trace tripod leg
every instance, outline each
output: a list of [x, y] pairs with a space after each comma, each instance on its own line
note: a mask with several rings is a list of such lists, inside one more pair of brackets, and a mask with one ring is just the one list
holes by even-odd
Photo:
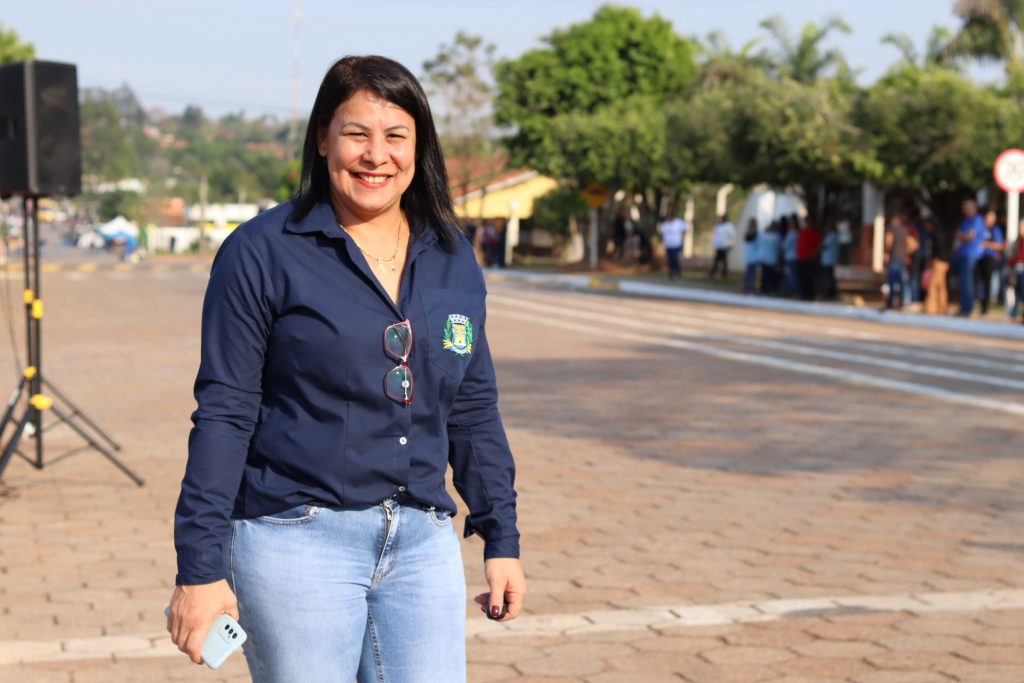
[[23, 393], [27, 380], [25, 376], [23, 376], [14, 392], [12, 394], [5, 411], [2, 420], [0, 420], [0, 437], [5, 430], [8, 423], [13, 415], [14, 410]]
[[0, 459], [0, 477], [2, 477], [3, 472], [14, 453], [24, 433], [26, 427], [32, 419], [36, 409], [30, 406], [17, 424], [16, 428], [10, 440], [7, 444]]
[[129, 467], [83, 429], [68, 415], [56, 406], [51, 408], [55, 415], [86, 441], [89, 445], [101, 453], [139, 486], [144, 485], [144, 480], [133, 470]]
[[72, 401], [49, 380], [45, 376], [42, 380], [45, 385], [51, 390], [52, 394], [72, 409], [73, 416], [77, 416], [98, 435], [104, 440], [116, 451], [121, 451], [121, 445], [117, 442], [101, 428], [79, 407]]

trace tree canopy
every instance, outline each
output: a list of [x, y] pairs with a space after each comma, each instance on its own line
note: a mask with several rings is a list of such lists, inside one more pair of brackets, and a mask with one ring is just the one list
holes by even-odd
[[778, 15], [761, 22], [765, 34], [734, 50], [720, 33], [711, 33], [703, 43], [679, 36], [667, 21], [624, 8], [603, 6], [590, 21], [554, 32], [544, 39], [546, 46], [498, 64], [496, 120], [508, 130], [506, 141], [513, 160], [578, 186], [593, 179], [632, 194], [667, 196], [700, 182], [720, 183], [854, 187], [866, 180], [909, 189], [966, 193], [990, 183], [992, 161], [1003, 148], [1024, 142], [1024, 110], [1011, 81], [1007, 87], [980, 86], [959, 73], [949, 55], [982, 55], [966, 49], [983, 28], [1003, 42], [988, 41], [991, 57], [1013, 61], [1024, 11], [1024, 0], [959, 0], [955, 9], [964, 24], [957, 33], [937, 26], [921, 52], [906, 36], [891, 32], [882, 41], [897, 48], [892, 68], [872, 86], [859, 86], [843, 54], [830, 43], [833, 36], [851, 31], [839, 17], [807, 23], [794, 35]]
[[35, 49], [33, 44], [22, 40], [17, 32], [13, 29], [6, 28], [0, 22], [0, 64], [15, 62], [31, 59], [35, 57]]
[[529, 51], [517, 59], [499, 62], [495, 70], [497, 89], [495, 123], [513, 130], [506, 142], [513, 160], [544, 170], [557, 164], [551, 157], [558, 154], [559, 136], [575, 118], [594, 114], [607, 107], [622, 107], [625, 101], [638, 97], [660, 104], [687, 91], [696, 71], [696, 44], [692, 40], [679, 36], [668, 21], [658, 16], [647, 18], [637, 9], [604, 5], [590, 21], [557, 30], [541, 40], [547, 46]]

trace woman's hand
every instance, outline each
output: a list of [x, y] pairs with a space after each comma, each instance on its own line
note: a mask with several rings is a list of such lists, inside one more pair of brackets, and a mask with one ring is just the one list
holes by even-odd
[[[488, 616], [499, 621], [509, 621], [517, 617], [521, 610], [526, 590], [526, 580], [522, 566], [518, 558], [494, 558], [485, 561], [485, 576], [490, 589], [489, 593], [479, 594], [474, 600]], [[497, 619], [507, 605], [507, 613], [499, 619]]]
[[192, 662], [202, 664], [201, 650], [207, 634], [214, 620], [222, 613], [228, 614], [237, 620], [239, 616], [236, 597], [225, 579], [213, 583], [187, 586], [176, 586], [172, 595], [169, 608], [170, 613], [167, 619], [167, 629], [179, 650], [188, 655]]

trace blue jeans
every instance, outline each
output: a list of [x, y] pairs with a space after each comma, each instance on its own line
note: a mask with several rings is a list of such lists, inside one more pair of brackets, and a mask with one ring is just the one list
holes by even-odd
[[415, 683], [462, 682], [466, 680], [465, 643], [466, 591], [459, 542], [448, 514], [386, 500], [378, 506], [334, 509], [303, 505], [269, 517], [233, 521], [229, 576], [239, 602], [240, 622], [249, 635], [244, 650], [254, 683], [292, 683], [303, 681]]
[[968, 315], [973, 311], [974, 305], [974, 287], [975, 271], [977, 263], [977, 259], [958, 255], [956, 265], [959, 289], [960, 309], [960, 315]]
[[668, 264], [668, 276], [670, 279], [674, 277], [682, 277], [681, 273], [680, 256], [682, 251], [682, 247], [675, 247], [671, 248], [666, 248], [666, 252]]
[[908, 281], [906, 264], [900, 261], [890, 263], [887, 269], [887, 276], [888, 294], [886, 308], [890, 309], [894, 308], [894, 298], [898, 297], [898, 306], [895, 308], [902, 308], [908, 300]]
[[797, 277], [796, 261], [786, 261], [784, 265], [783, 276], [783, 282], [784, 294], [791, 296], [799, 294], [798, 278]]
[[743, 292], [746, 294], [754, 294], [758, 267], [759, 264], [755, 263], [748, 263], [745, 270], [744, 277]]

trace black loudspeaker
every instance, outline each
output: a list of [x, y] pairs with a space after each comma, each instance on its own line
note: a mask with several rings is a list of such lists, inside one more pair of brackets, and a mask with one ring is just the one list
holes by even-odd
[[75, 65], [60, 63], [31, 60], [0, 66], [0, 195], [74, 195], [81, 193], [81, 157], [77, 73]]

